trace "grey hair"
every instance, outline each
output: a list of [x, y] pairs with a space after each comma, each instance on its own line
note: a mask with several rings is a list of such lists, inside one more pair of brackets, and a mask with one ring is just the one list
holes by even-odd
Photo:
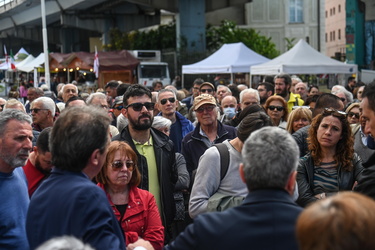
[[217, 86], [217, 90], [218, 92], [219, 88], [225, 88], [227, 92], [232, 93], [232, 92], [229, 87], [228, 87], [224, 85], [219, 85]]
[[159, 130], [159, 129], [164, 128], [168, 128], [169, 130], [172, 124], [171, 120], [168, 119], [162, 116], [155, 116], [153, 120], [152, 127]]
[[16, 99], [13, 98], [9, 99], [6, 103], [4, 107], [4, 110], [9, 109], [14, 109], [13, 107], [17, 105], [19, 105], [19, 106], [22, 110], [23, 111], [26, 113], [26, 110], [23, 104], [19, 101]]
[[55, 115], [56, 109], [56, 105], [54, 101], [51, 98], [47, 97], [40, 97], [36, 99], [31, 103], [31, 107], [34, 103], [42, 103], [42, 107], [43, 109], [47, 109], [51, 111], [51, 114], [53, 118]]
[[277, 127], [269, 126], [253, 132], [245, 142], [242, 151], [245, 179], [249, 190], [272, 188], [280, 188], [284, 189], [290, 176], [297, 168], [299, 157], [299, 150], [294, 138], [285, 130]]
[[124, 116], [122, 115], [124, 114], [120, 114], [116, 119], [117, 122], [116, 123], [118, 131], [121, 133], [122, 130], [127, 126], [128, 126], [129, 123], [127, 118]]
[[30, 124], [33, 122], [32, 121], [31, 117], [24, 112], [21, 111], [16, 109], [8, 109], [1, 112], [0, 113], [0, 136], [2, 137], [7, 127], [7, 123], [11, 120], [16, 120], [21, 122], [25, 122]]
[[176, 91], [175, 91], [172, 89], [161, 89], [158, 93], [156, 97], [156, 102], [159, 102], [159, 97], [161, 93], [169, 92], [173, 94], [175, 99], [177, 99]]
[[87, 105], [90, 105], [92, 102], [94, 98], [102, 99], [107, 100], [107, 98], [105, 94], [100, 92], [94, 92], [96, 93], [91, 93], [86, 100]]
[[344, 94], [346, 97], [348, 103], [352, 103], [353, 101], [353, 94], [347, 90], [343, 87], [344, 88], [339, 88], [336, 90], [330, 91], [333, 93], [331, 94], [337, 95], [339, 93], [344, 93]]
[[247, 88], [249, 89], [246, 89], [240, 92], [240, 103], [242, 103], [244, 94], [248, 93], [253, 94], [254, 94], [257, 101], [257, 104], [260, 104], [260, 99], [259, 92], [255, 89], [251, 88]]
[[81, 250], [95, 250], [88, 244], [84, 243], [80, 240], [72, 236], [68, 236], [64, 235], [66, 236], [61, 236], [52, 238], [45, 242], [37, 248], [35, 249], [38, 250], [64, 250], [68, 249]]
[[[67, 85], [68, 84], [64, 84], [62, 88], [61, 87], [61, 92], [64, 93], [64, 90]], [[69, 84], [74, 86], [77, 93], [78, 93], [78, 89], [77, 86], [71, 83], [72, 84]]]

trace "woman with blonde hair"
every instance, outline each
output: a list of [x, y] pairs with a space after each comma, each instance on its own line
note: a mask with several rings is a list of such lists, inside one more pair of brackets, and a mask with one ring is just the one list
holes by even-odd
[[292, 111], [289, 115], [287, 124], [286, 129], [290, 134], [292, 134], [297, 131], [301, 128], [306, 126], [310, 124], [312, 120], [312, 113], [309, 107], [297, 107], [297, 108], [292, 110]]
[[275, 95], [268, 98], [264, 106], [265, 109], [267, 113], [270, 117], [274, 126], [277, 126], [285, 129], [287, 124], [286, 122], [288, 118], [288, 110], [287, 103], [281, 96]]
[[313, 202], [344, 190], [352, 190], [355, 183], [361, 176], [363, 169], [359, 156], [354, 151], [354, 144], [351, 129], [344, 112], [326, 108], [322, 113], [317, 115], [313, 120], [308, 133], [308, 144], [309, 153], [300, 159], [299, 165], [297, 171], [297, 180], [299, 193], [299, 197], [297, 203], [304, 207]]
[[352, 103], [347, 107], [345, 111], [347, 114], [347, 119], [350, 125], [351, 124], [359, 124], [360, 120], [360, 104], [358, 103]]
[[96, 177], [99, 187], [104, 190], [115, 214], [124, 232], [127, 245], [136, 241], [140, 238], [149, 241], [155, 249], [162, 249], [164, 244], [164, 228], [162, 224], [159, 212], [154, 196], [150, 192], [137, 188], [142, 178], [137, 166], [137, 155], [127, 143], [120, 141], [112, 141], [109, 146], [105, 162], [102, 169]]

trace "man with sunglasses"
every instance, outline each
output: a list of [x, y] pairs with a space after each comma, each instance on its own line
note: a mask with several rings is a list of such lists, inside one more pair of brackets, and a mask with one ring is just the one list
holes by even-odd
[[56, 106], [54, 101], [51, 98], [42, 96], [36, 99], [31, 103], [31, 109], [30, 107], [31, 114], [33, 121], [33, 130], [39, 131], [39, 132], [48, 127], [52, 127], [54, 123], [54, 119], [56, 110]]
[[199, 92], [200, 96], [202, 94], [209, 94], [215, 97], [216, 93], [215, 92], [215, 88], [213, 84], [209, 82], [205, 82], [201, 84], [199, 88]]
[[178, 103], [175, 92], [170, 89], [163, 89], [158, 92], [157, 101], [157, 106], [160, 111], [159, 115], [171, 120], [172, 124], [170, 128], [170, 138], [173, 142], [175, 147], [175, 152], [181, 152], [181, 144], [183, 137], [187, 135], [190, 132], [194, 130], [194, 126], [191, 121], [190, 121], [185, 117], [177, 111]]
[[158, 130], [151, 127], [153, 120], [154, 103], [151, 102], [152, 95], [150, 90], [143, 85], [135, 84], [128, 88], [123, 97], [123, 106], [122, 113], [128, 120], [129, 124], [123, 129], [119, 135], [115, 136], [112, 140], [126, 141], [132, 148], [136, 152], [138, 160], [138, 166], [142, 177], [139, 187], [152, 193], [156, 200], [164, 227], [168, 228], [173, 220], [175, 213], [175, 207], [173, 193], [175, 184], [177, 180], [177, 173], [175, 163], [175, 153], [173, 143], [166, 135]]
[[234, 139], [237, 135], [236, 128], [222, 124], [218, 119], [218, 109], [216, 99], [212, 95], [206, 94], [202, 94], [195, 98], [193, 109], [196, 113], [198, 122], [196, 128], [184, 137], [182, 141], [182, 148], [181, 152], [184, 156], [186, 160], [187, 166], [190, 175], [191, 177], [193, 171], [197, 169], [198, 165], [199, 159], [208, 148], [217, 143], [222, 142], [227, 139]]

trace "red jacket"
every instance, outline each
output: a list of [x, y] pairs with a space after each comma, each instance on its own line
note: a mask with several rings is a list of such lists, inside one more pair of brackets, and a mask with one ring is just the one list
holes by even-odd
[[[164, 245], [164, 230], [154, 196], [150, 192], [132, 186], [129, 191], [128, 206], [120, 224], [125, 234], [126, 241], [126, 245], [137, 241], [139, 237], [150, 242], [156, 250], [158, 249], [162, 249]], [[121, 216], [119, 212], [111, 200], [110, 195], [106, 192], [109, 202], [117, 219], [120, 220]], [[105, 191], [104, 185], [100, 183], [96, 184]]]

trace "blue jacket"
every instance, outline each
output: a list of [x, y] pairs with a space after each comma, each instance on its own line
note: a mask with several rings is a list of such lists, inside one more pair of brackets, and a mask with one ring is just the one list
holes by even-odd
[[[182, 150], [181, 152], [184, 156], [186, 160], [187, 165], [187, 169], [190, 175], [190, 177], [193, 170], [197, 169], [199, 160], [200, 156], [201, 157], [208, 147], [203, 140], [200, 131], [200, 124], [198, 123], [195, 129], [185, 136], [182, 141]], [[234, 127], [222, 124], [219, 120], [218, 122], [217, 129], [217, 137], [214, 143], [220, 143], [228, 139], [234, 139], [237, 135], [237, 131]]]
[[[193, 123], [180, 113], [177, 110], [176, 113], [176, 119], [180, 122], [182, 129], [182, 137], [184, 137], [190, 132], [194, 130], [195, 128], [193, 124]], [[162, 116], [162, 115], [161, 111], [158, 115], [158, 116]]]
[[27, 215], [26, 226], [27, 235], [31, 249], [34, 249], [44, 242], [56, 236], [70, 235], [78, 238], [89, 244], [96, 249], [126, 249], [125, 240], [122, 231], [105, 194], [102, 189], [97, 186], [82, 172], [74, 172], [66, 171], [54, 168], [49, 178], [45, 180], [35, 192], [32, 197]]
[[171, 243], [164, 248], [168, 250], [201, 249], [213, 249], [217, 250], [226, 249], [251, 249], [255, 250], [272, 249], [284, 249], [293, 250], [298, 249], [295, 233], [295, 226], [298, 216], [303, 209], [293, 202], [292, 198], [285, 190], [279, 189], [251, 190], [242, 205], [220, 212], [205, 213], [200, 215]]

